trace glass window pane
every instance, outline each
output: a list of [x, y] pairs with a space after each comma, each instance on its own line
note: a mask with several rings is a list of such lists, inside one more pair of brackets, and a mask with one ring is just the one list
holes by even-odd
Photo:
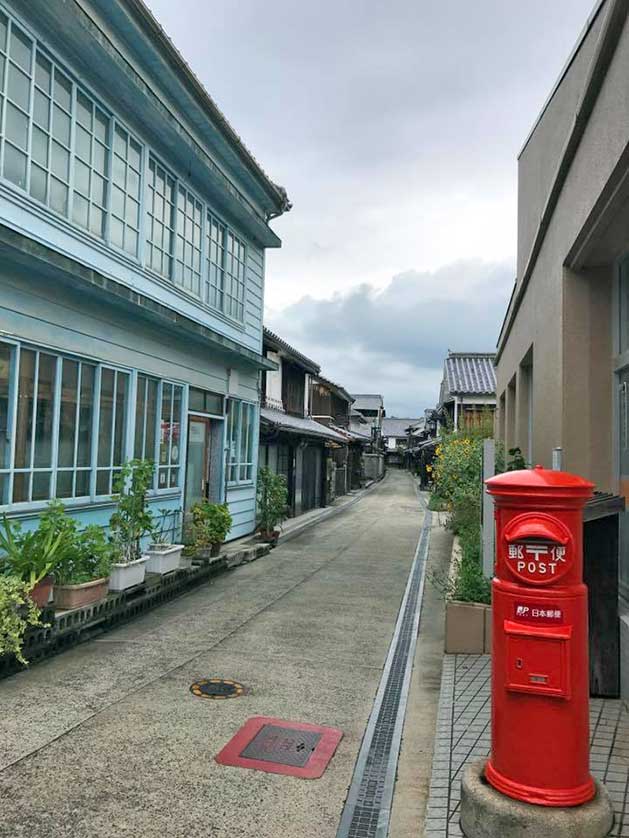
[[74, 167], [75, 171], [75, 188], [80, 191], [83, 195], [88, 196], [90, 195], [90, 168], [78, 159], [75, 159]]
[[55, 105], [53, 109], [53, 136], [57, 139], [64, 145], [69, 147], [70, 143], [70, 135], [71, 125], [70, 118], [66, 112], [62, 110], [59, 106]]
[[130, 168], [127, 170], [127, 191], [130, 196], [139, 201], [140, 191], [140, 180], [139, 173]]
[[137, 387], [135, 422], [134, 445], [134, 457], [141, 460], [144, 456], [144, 435], [147, 379], [143, 376], [138, 376]]
[[6, 50], [6, 46], [8, 25], [8, 20], [4, 14], [0, 13], [0, 49]]
[[177, 465], [180, 460], [181, 421], [182, 388], [176, 385], [173, 389], [173, 410], [171, 430], [172, 440], [170, 461], [171, 465]]
[[89, 466], [92, 461], [91, 450], [94, 401], [95, 367], [87, 364], [82, 364], [81, 371], [81, 390], [79, 412], [77, 466]]
[[14, 475], [13, 490], [13, 502], [15, 503], [24, 502], [29, 500], [29, 496], [30, 474], [17, 473]]
[[88, 163], [91, 163], [91, 136], [84, 129], [77, 125], [75, 135], [76, 154]]
[[124, 458], [124, 440], [126, 429], [126, 409], [127, 401], [128, 375], [124, 373], [117, 373], [116, 396], [116, 411], [113, 465], [122, 465]]
[[112, 188], [112, 212], [122, 219], [124, 218], [124, 206], [125, 196], [123, 191], [114, 185]]
[[38, 90], [35, 90], [34, 99], [34, 121], [39, 125], [47, 130], [50, 128], [50, 102], [49, 98]]
[[138, 233], [130, 229], [126, 229], [124, 249], [130, 254], [137, 257], [138, 239]]
[[106, 174], [108, 153], [102, 144], [96, 141], [93, 143], [93, 166], [96, 171], [102, 174]]
[[157, 408], [158, 396], [158, 381], [149, 378], [148, 385], [146, 412], [146, 427], [145, 458], [155, 461], [155, 444], [157, 436], [157, 430], [158, 412]]
[[11, 33], [10, 54], [11, 58], [25, 70], [30, 74], [32, 49], [32, 40], [12, 22]]
[[104, 471], [99, 471], [97, 476], [96, 489], [96, 495], [107, 495], [111, 493], [110, 484], [111, 477], [111, 473], [108, 469]]
[[75, 191], [73, 199], [73, 208], [72, 212], [73, 220], [78, 224], [87, 229], [89, 220], [89, 202], [81, 195]]
[[51, 172], [66, 182], [69, 178], [69, 152], [56, 142], [53, 141], [52, 145], [51, 164]]
[[124, 244], [124, 228], [122, 222], [112, 216], [110, 220], [110, 239], [111, 243], [118, 247], [123, 248]]
[[159, 460], [160, 464], [168, 464], [169, 460], [169, 447], [171, 436], [172, 397], [172, 384], [164, 383], [162, 389], [161, 429], [160, 434], [160, 445]]
[[179, 476], [179, 468], [170, 468], [170, 476], [169, 487], [173, 488], [178, 486]]
[[111, 453], [114, 395], [114, 371], [109, 369], [103, 369], [101, 379], [99, 417], [98, 466], [109, 466], [111, 463]]
[[22, 349], [20, 353], [19, 385], [18, 396], [18, 405], [16, 431], [15, 465], [18, 469], [30, 466], [30, 454], [32, 434], [32, 422], [34, 391], [35, 353], [30, 350]]
[[141, 171], [141, 146], [134, 140], [131, 137], [129, 141], [128, 162], [136, 171]]
[[48, 163], [48, 143], [49, 145], [48, 135], [35, 126], [33, 126], [32, 133], [32, 159], [39, 163], [44, 167], [47, 167]]
[[[0, 344], [0, 468], [6, 468], [9, 466], [10, 454], [10, 445], [8, 440], [9, 418], [9, 394], [12, 352], [11, 347], [6, 344]], [[0, 496], [0, 503], [3, 502], [3, 496]]]
[[90, 495], [90, 470], [81, 470], [76, 473], [75, 497], [84, 497]]
[[57, 471], [56, 492], [56, 498], [69, 498], [73, 496], [73, 471]]
[[33, 474], [32, 495], [32, 500], [48, 500], [51, 496], [50, 488], [51, 480], [51, 471], [46, 472], [37, 472]]
[[90, 212], [90, 221], [89, 228], [92, 233], [100, 237], [104, 237], [104, 231], [105, 217], [104, 212], [93, 204], [92, 204]]
[[7, 93], [9, 98], [27, 112], [29, 110], [30, 94], [30, 79], [25, 73], [13, 64], [9, 62], [9, 67], [7, 89]]
[[42, 169], [33, 163], [31, 167], [30, 190], [32, 197], [39, 201], [46, 202], [47, 198], [47, 173]]
[[38, 86], [47, 93], [50, 93], [52, 74], [51, 62], [38, 51], [36, 57], [35, 80]]
[[58, 461], [59, 467], [70, 467], [74, 465], [74, 457], [76, 422], [76, 411], [78, 395], [78, 374], [79, 366], [77, 362], [64, 359], [62, 366], [62, 377], [60, 411], [59, 442]]
[[92, 131], [92, 118], [93, 106], [91, 100], [80, 91], [77, 91], [77, 105], [76, 118], [88, 131]]
[[50, 206], [57, 211], [67, 216], [68, 192], [68, 188], [54, 177], [51, 177], [50, 182]]
[[54, 80], [54, 101], [69, 112], [71, 109], [71, 104], [72, 86], [70, 80], [57, 69], [55, 67]]
[[20, 110], [10, 103], [7, 103], [6, 112], [6, 122], [5, 127], [6, 137], [21, 149], [26, 150], [28, 141], [28, 119]]
[[106, 180], [94, 172], [92, 183], [92, 200], [101, 206], [105, 207], [107, 202], [106, 199], [106, 188], [107, 184]]
[[39, 353], [39, 369], [37, 395], [34, 454], [34, 467], [50, 466], [52, 459], [52, 441], [56, 368], [56, 357], [43, 353]]
[[114, 151], [124, 159], [127, 157], [127, 132], [118, 125], [116, 125], [114, 135]]
[[94, 133], [97, 139], [108, 145], [109, 143], [109, 119], [103, 112], [96, 108], [94, 122]]
[[25, 188], [26, 184], [26, 156], [15, 148], [7, 143], [5, 144], [3, 173], [6, 178], [21, 188]]

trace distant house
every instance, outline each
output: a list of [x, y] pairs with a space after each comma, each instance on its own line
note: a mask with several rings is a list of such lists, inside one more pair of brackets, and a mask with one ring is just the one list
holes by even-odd
[[265, 358], [277, 365], [277, 370], [269, 371], [262, 375], [262, 407], [260, 413], [260, 442], [259, 465], [268, 467], [286, 478], [289, 492], [289, 515], [295, 516], [317, 507], [325, 506], [330, 500], [327, 470], [328, 448], [333, 447], [347, 447], [347, 439], [343, 434], [314, 420], [310, 415], [309, 406], [312, 379], [320, 376], [320, 366], [265, 327], [263, 349]]
[[403, 466], [405, 459], [405, 455], [409, 448], [409, 444], [411, 429], [420, 421], [418, 417], [412, 418], [385, 417], [382, 421], [381, 433], [383, 442], [386, 461], [387, 465], [392, 466]]
[[438, 408], [440, 415], [440, 422], [454, 428], [462, 428], [479, 422], [488, 411], [494, 413], [496, 406], [496, 379], [494, 365], [494, 353], [466, 352], [449, 352], [445, 361]]
[[354, 399], [344, 388], [324, 377], [319, 376], [311, 381], [310, 409], [313, 419], [324, 424], [343, 436], [346, 441], [345, 447], [331, 446], [330, 454], [335, 467], [334, 482], [334, 495], [343, 495], [351, 489], [361, 488], [363, 479], [363, 466], [362, 459], [365, 446], [371, 442], [369, 427], [365, 419], [361, 417], [364, 427], [357, 430], [353, 429], [356, 423], [352, 420], [356, 414], [353, 410]]
[[379, 394], [352, 394], [354, 401], [353, 406], [353, 410], [364, 418], [370, 427], [378, 429], [378, 436], [382, 425], [382, 420], [386, 415], [383, 397]]

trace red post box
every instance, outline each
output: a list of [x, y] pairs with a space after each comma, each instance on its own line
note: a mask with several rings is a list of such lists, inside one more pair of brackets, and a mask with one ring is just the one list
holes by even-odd
[[592, 799], [596, 788], [589, 771], [589, 705], [587, 589], [582, 580], [582, 527], [583, 507], [592, 494], [593, 484], [579, 477], [538, 467], [533, 469], [506, 473], [487, 480], [487, 490], [495, 498], [496, 538], [496, 570], [492, 585], [493, 632], [492, 637], [492, 751], [484, 773], [490, 784], [505, 795], [531, 804], [562, 807], [576, 806]]

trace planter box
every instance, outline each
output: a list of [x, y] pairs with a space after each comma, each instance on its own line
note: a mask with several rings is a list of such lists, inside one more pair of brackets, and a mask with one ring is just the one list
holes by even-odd
[[122, 591], [136, 586], [144, 582], [147, 560], [147, 556], [142, 556], [138, 559], [129, 563], [116, 563], [112, 565], [109, 585], [109, 589], [113, 591]]
[[50, 575], [40, 580], [32, 589], [29, 595], [31, 600], [40, 608], [44, 608], [49, 602], [53, 589], [54, 577]]
[[171, 572], [179, 568], [182, 551], [184, 545], [171, 545], [159, 546], [153, 545], [146, 551], [147, 563], [146, 568], [149, 572], [163, 575]]
[[107, 596], [109, 584], [109, 577], [93, 580], [86, 583], [66, 585], [56, 585], [54, 591], [54, 605], [57, 610], [69, 610], [84, 607], [103, 599]]
[[445, 648], [445, 652], [449, 654], [483, 654], [487, 651], [486, 642], [486, 626], [491, 619], [491, 607], [485, 604], [467, 603], [451, 600], [446, 602]]
[[193, 565], [193, 560], [194, 556], [190, 554], [185, 556], [182, 551], [179, 560], [179, 568], [181, 569], [188, 570], [192, 569]]

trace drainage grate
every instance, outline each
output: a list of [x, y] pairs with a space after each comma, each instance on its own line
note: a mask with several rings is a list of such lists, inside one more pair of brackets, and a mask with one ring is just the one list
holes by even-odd
[[243, 685], [229, 679], [211, 678], [197, 681], [191, 685], [190, 690], [195, 696], [204, 698], [215, 699], [223, 699], [239, 697], [244, 693], [245, 689]]
[[426, 562], [430, 538], [431, 513], [426, 510], [420, 537], [381, 681], [357, 761], [352, 781], [337, 834], [337, 838], [384, 838], [388, 832], [389, 819], [406, 706], [418, 630]]

